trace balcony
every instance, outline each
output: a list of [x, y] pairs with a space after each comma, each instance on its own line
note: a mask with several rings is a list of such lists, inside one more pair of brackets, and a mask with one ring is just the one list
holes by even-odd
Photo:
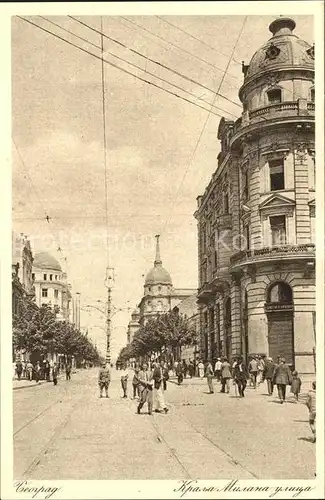
[[288, 245], [273, 247], [265, 247], [260, 249], [239, 251], [230, 258], [230, 263], [232, 271], [251, 264], [255, 264], [272, 261], [285, 260], [315, 260], [315, 244], [303, 244], [301, 245]]
[[235, 136], [240, 135], [242, 129], [249, 127], [257, 128], [253, 126], [261, 123], [266, 123], [270, 120], [275, 121], [282, 121], [288, 118], [310, 118], [314, 119], [315, 111], [315, 102], [308, 102], [304, 99], [300, 99], [296, 101], [289, 101], [277, 103], [271, 105], [265, 106], [249, 111], [244, 112], [242, 116], [235, 122], [234, 129], [233, 140], [238, 138]]
[[204, 302], [212, 296], [214, 295], [214, 292], [213, 287], [210, 283], [206, 282], [205, 282], [202, 287], [198, 290], [198, 299]]

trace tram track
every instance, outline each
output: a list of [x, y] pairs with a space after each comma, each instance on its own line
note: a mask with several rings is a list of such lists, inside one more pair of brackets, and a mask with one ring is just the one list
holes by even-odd
[[187, 475], [187, 479], [193, 479], [190, 473], [182, 462], [178, 455], [177, 456], [176, 450], [169, 445], [165, 439], [163, 435], [159, 429], [154, 416], [151, 421], [153, 426], [156, 433], [156, 437], [158, 438], [158, 441], [163, 442], [167, 447], [171, 454], [175, 459]]
[[70, 409], [68, 413], [63, 420], [64, 421], [59, 422], [51, 436], [47, 441], [45, 445], [32, 461], [24, 472], [23, 471], [22, 477], [26, 478], [33, 472], [40, 463], [44, 455], [46, 455], [56, 441], [59, 436], [64, 430], [68, 424], [73, 413], [75, 409], [80, 403], [83, 398], [79, 397]]
[[67, 393], [67, 389], [65, 389], [65, 394], [59, 398], [54, 401], [43, 410], [40, 412], [26, 423], [23, 425], [13, 433], [13, 437], [17, 436], [20, 432], [21, 432], [27, 427], [34, 422], [48, 411], [55, 405], [61, 402], [63, 397], [65, 397]]
[[[232, 455], [216, 443], [208, 436], [203, 432], [193, 425], [191, 421], [182, 414], [180, 418], [195, 432], [205, 439], [207, 441], [215, 448], [223, 454], [230, 462], [232, 464], [239, 467], [244, 471], [249, 474], [255, 479], [261, 479]], [[198, 479], [193, 477], [184, 464], [178, 455], [176, 450], [170, 446], [164, 437], [155, 420], [151, 420], [158, 439], [160, 442], [164, 442], [167, 447], [175, 459], [186, 473], [189, 479]], [[180, 413], [177, 409], [175, 413]]]

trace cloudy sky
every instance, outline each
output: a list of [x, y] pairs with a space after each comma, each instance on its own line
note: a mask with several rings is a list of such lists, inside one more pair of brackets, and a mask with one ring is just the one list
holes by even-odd
[[[170, 273], [175, 287], [197, 288], [196, 222], [193, 216], [196, 206], [196, 197], [202, 193], [216, 167], [219, 145], [216, 137], [220, 114], [232, 119], [241, 115], [237, 93], [242, 82], [241, 61], [248, 63], [253, 54], [270, 36], [268, 25], [275, 18], [268, 16], [190, 16], [159, 17], [155, 16], [107, 17], [103, 18], [103, 33], [146, 56], [198, 82], [193, 83], [104, 38], [105, 59], [122, 68], [205, 107], [207, 111], [147, 84], [105, 63], [109, 249], [111, 266], [115, 268], [114, 306], [125, 310], [113, 316], [113, 351], [117, 352], [125, 343], [129, 314], [128, 307], [134, 308], [142, 297], [144, 276], [152, 266], [154, 257], [154, 234], [161, 234], [161, 249], [163, 264]], [[17, 18], [12, 19], [12, 35], [13, 217], [13, 230], [29, 235], [34, 252], [45, 250], [53, 254], [66, 268], [74, 292], [80, 292], [82, 307], [106, 299], [104, 281], [106, 262], [105, 185], [103, 139], [101, 61]], [[54, 16], [46, 18], [85, 39], [79, 39], [38, 16], [28, 16], [29, 20], [99, 56], [100, 35], [68, 17]], [[94, 309], [91, 315], [82, 310], [82, 324], [90, 327], [90, 333], [102, 347], [104, 322], [99, 312]], [[294, 33], [313, 44], [312, 18], [294, 15], [297, 25]], [[85, 23], [97, 29], [102, 25], [99, 17], [78, 17]], [[245, 20], [244, 28], [227, 71], [228, 61]], [[139, 66], [141, 70], [115, 58], [112, 54]], [[230, 101], [211, 92], [207, 89], [217, 90]], [[63, 252], [56, 252], [59, 245]]]

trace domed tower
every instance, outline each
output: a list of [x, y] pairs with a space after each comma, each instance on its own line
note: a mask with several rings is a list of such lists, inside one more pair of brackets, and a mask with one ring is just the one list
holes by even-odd
[[35, 255], [33, 265], [33, 277], [35, 288], [35, 295], [37, 305], [47, 304], [59, 308], [60, 312], [57, 317], [61, 319], [69, 320], [71, 303], [71, 294], [67, 280], [67, 275], [63, 272], [60, 264], [53, 256], [46, 252], [41, 252], [36, 254]]
[[165, 312], [171, 309], [171, 296], [173, 289], [171, 277], [169, 273], [164, 269], [160, 255], [159, 235], [156, 235], [156, 253], [154, 262], [154, 266], [146, 275], [144, 287], [144, 296], [141, 302], [140, 309], [140, 313], [142, 318], [144, 317], [153, 316], [160, 312]]
[[140, 326], [139, 320], [140, 316], [140, 312], [138, 308], [137, 308], [132, 312], [130, 321], [128, 324], [127, 336], [127, 340], [128, 344], [132, 341], [135, 333], [139, 328]]
[[243, 64], [244, 82], [239, 91], [239, 96], [243, 106], [242, 116], [230, 126], [229, 148], [232, 159], [232, 227], [233, 251], [230, 260], [232, 311], [231, 319], [233, 344], [237, 346], [235, 352], [268, 354], [274, 358], [281, 355], [300, 372], [313, 372], [315, 289], [315, 148], [314, 125], [315, 98], [314, 81], [314, 47], [294, 35], [295, 21], [285, 17], [274, 20], [269, 26], [272, 36], [253, 56], [249, 65]]

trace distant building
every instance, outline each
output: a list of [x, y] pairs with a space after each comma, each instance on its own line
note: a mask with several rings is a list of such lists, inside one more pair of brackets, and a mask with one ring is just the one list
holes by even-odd
[[67, 275], [62, 270], [60, 263], [52, 256], [46, 252], [36, 253], [35, 256], [33, 266], [33, 276], [35, 287], [35, 292], [36, 302], [39, 307], [43, 304], [48, 304], [53, 307], [57, 306], [59, 308], [59, 312], [57, 318], [62, 320], [71, 321], [71, 312], [72, 306], [71, 287], [67, 282]]
[[315, 126], [314, 47], [294, 35], [295, 22], [287, 17], [273, 20], [269, 28], [273, 35], [253, 56], [249, 65], [243, 65], [244, 81], [238, 93], [243, 106], [242, 116], [235, 121], [221, 118], [217, 135], [222, 144], [217, 167], [203, 195], [199, 197], [196, 215], [198, 223], [199, 288], [198, 296], [201, 326], [201, 349], [204, 356], [213, 359], [222, 354], [230, 358], [236, 355], [262, 354], [274, 357], [282, 356], [301, 373], [314, 373], [315, 323]]
[[132, 340], [136, 331], [139, 329], [140, 325], [139, 320], [140, 316], [140, 312], [139, 309], [135, 309], [132, 313], [131, 316], [131, 320], [128, 325], [127, 334], [127, 341], [128, 345]]
[[185, 316], [188, 320], [189, 325], [194, 329], [197, 335], [197, 344], [189, 346], [182, 346], [181, 350], [178, 349], [177, 357], [183, 360], [183, 359], [187, 361], [191, 360], [198, 359], [199, 355], [199, 351], [200, 329], [200, 318], [197, 301], [197, 293], [195, 293], [180, 302], [173, 310], [179, 314]]
[[196, 289], [178, 289], [173, 287], [171, 276], [163, 267], [160, 255], [159, 236], [156, 236], [156, 254], [154, 262], [154, 266], [148, 273], [145, 279], [144, 290], [144, 294], [138, 306], [139, 310], [139, 314], [138, 321], [140, 325], [145, 323], [148, 319], [153, 318], [160, 314], [170, 311], [183, 300], [197, 292]]
[[33, 258], [30, 242], [27, 237], [22, 233], [19, 235], [13, 232], [12, 235], [12, 310], [13, 314], [18, 314], [20, 301], [24, 297], [28, 297], [32, 299], [35, 295], [35, 291], [32, 274]]

